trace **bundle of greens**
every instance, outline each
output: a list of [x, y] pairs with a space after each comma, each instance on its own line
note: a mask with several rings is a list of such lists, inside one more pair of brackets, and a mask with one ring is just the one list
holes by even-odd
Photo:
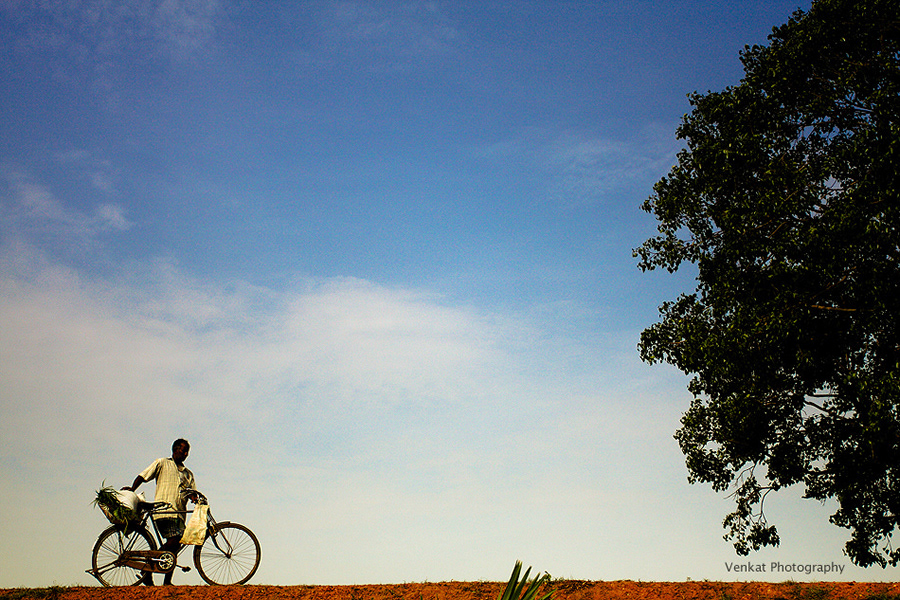
[[101, 489], [96, 492], [96, 497], [91, 504], [98, 506], [110, 522], [119, 525], [126, 525], [137, 518], [136, 511], [122, 502], [121, 493], [114, 488], [104, 485]]

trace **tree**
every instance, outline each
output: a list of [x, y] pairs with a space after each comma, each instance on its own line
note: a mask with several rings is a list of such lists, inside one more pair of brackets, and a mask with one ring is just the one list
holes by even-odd
[[691, 109], [676, 132], [686, 143], [670, 173], [654, 186], [654, 193], [641, 207], [658, 219], [658, 233], [634, 251], [642, 270], [696, 268], [696, 290], [660, 305], [660, 321], [643, 331], [638, 349], [644, 362], [668, 362], [691, 377], [688, 388], [694, 397], [675, 436], [685, 456], [690, 483], [709, 483], [716, 492], [732, 490], [736, 509], [724, 519], [725, 536], [740, 555], [780, 542], [776, 527], [767, 522], [763, 504], [767, 493], [801, 484], [805, 498], [837, 501], [830, 522], [851, 531], [844, 551], [858, 566], [900, 564], [900, 550], [891, 547], [891, 536], [900, 523], [900, 133], [900, 5], [894, 0], [815, 0], [807, 12], [797, 11], [787, 23], [773, 29], [768, 46], [745, 47], [740, 56], [746, 73], [738, 84], [721, 92], [690, 95]]

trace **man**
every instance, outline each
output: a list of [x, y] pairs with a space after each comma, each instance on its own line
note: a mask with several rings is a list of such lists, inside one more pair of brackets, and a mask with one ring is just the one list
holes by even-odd
[[[125, 490], [135, 491], [143, 483], [156, 479], [155, 502], [165, 502], [171, 505], [175, 511], [186, 511], [186, 498], [182, 491], [195, 489], [194, 474], [183, 464], [189, 454], [190, 446], [186, 439], [178, 439], [172, 444], [172, 458], [159, 458], [138, 475], [131, 486], [121, 488]], [[166, 540], [161, 549], [170, 551], [177, 555], [181, 548], [180, 541], [185, 528], [185, 514], [171, 515], [163, 514], [153, 518], [160, 533]], [[146, 585], [153, 585], [152, 574], [147, 571], [140, 582]], [[171, 585], [174, 568], [164, 575], [164, 585]]]

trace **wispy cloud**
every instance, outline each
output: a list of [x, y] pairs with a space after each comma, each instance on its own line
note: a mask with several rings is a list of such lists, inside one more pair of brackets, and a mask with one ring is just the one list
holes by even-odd
[[98, 75], [103, 73], [126, 54], [133, 58], [149, 55], [155, 58], [182, 59], [209, 47], [215, 41], [222, 12], [220, 0], [65, 0], [58, 2], [45, 2], [38, 0], [16, 0], [0, 4], [0, 9], [6, 17], [19, 25], [20, 36], [15, 42], [22, 51], [52, 53], [80, 65], [91, 65]]
[[106, 195], [114, 195], [116, 191], [116, 181], [118, 177], [117, 171], [110, 160], [96, 157], [92, 153], [85, 150], [77, 149], [59, 153], [56, 158], [60, 163], [72, 166], [94, 189]]
[[595, 137], [566, 133], [551, 142], [547, 149], [547, 167], [558, 174], [556, 196], [579, 201], [603, 198], [637, 184], [643, 184], [663, 174], [672, 163], [676, 148], [670, 135], [663, 138], [672, 140], [671, 144], [662, 144], [656, 139], [649, 139], [644, 136], [631, 140]]
[[153, 37], [158, 40], [160, 48], [166, 48], [177, 57], [187, 56], [206, 48], [216, 40], [219, 27], [219, 20], [222, 15], [222, 6], [220, 0], [164, 0], [156, 5], [152, 20]]
[[357, 1], [340, 1], [324, 5], [321, 15], [321, 26], [326, 48], [340, 55], [365, 57], [371, 61], [371, 68], [378, 70], [404, 70], [424, 59], [447, 54], [458, 48], [465, 38], [460, 29], [441, 9], [439, 3], [431, 1], [379, 2], [361, 0]]
[[651, 124], [626, 137], [591, 134], [586, 132], [562, 131], [544, 128], [528, 128], [482, 150], [482, 155], [489, 159], [523, 163], [528, 168], [542, 175], [546, 182], [547, 200], [560, 204], [573, 205], [592, 204], [612, 199], [630, 189], [649, 190], [652, 183], [669, 170], [679, 147], [669, 128]]
[[[127, 230], [132, 225], [126, 217], [122, 207], [107, 200], [97, 203], [92, 211], [86, 212], [68, 206], [57, 197], [49, 186], [33, 179], [26, 171], [14, 166], [7, 166], [0, 170], [0, 176], [5, 184], [6, 193], [0, 196], [0, 227], [7, 235], [24, 232], [43, 237], [50, 236], [60, 243], [70, 242], [80, 244], [95, 242], [98, 236], [105, 233]], [[111, 186], [109, 179], [100, 171], [92, 171], [87, 175], [94, 186], [108, 192]]]

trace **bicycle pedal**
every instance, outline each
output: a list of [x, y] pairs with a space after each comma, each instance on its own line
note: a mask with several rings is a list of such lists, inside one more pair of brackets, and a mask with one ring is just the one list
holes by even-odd
[[179, 568], [184, 572], [189, 572], [191, 569], [191, 567], [187, 566], [183, 566]]

